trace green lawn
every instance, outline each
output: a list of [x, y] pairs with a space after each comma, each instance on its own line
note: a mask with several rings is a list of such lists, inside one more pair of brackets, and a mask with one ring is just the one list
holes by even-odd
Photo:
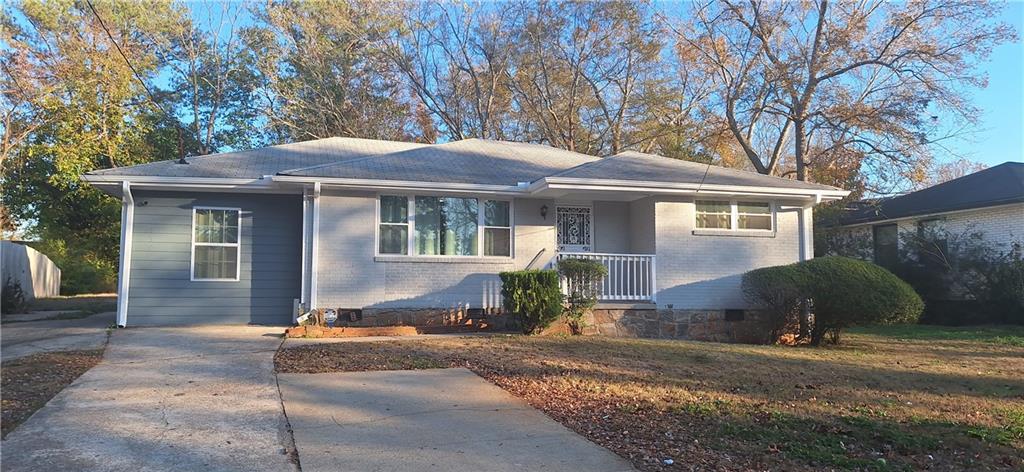
[[911, 326], [856, 330], [844, 336], [843, 345], [817, 348], [585, 337], [541, 337], [511, 336], [417, 339], [378, 343], [340, 343], [285, 347], [276, 358], [279, 372], [317, 372], [465, 366], [540, 409], [573, 430], [627, 458], [642, 470], [842, 470], [1021, 470], [1024, 453], [1024, 352], [1021, 327], [949, 328]]

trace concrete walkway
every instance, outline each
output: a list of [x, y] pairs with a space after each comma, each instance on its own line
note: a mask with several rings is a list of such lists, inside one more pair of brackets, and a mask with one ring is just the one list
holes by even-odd
[[361, 471], [509, 471], [535, 470], [556, 471], [627, 471], [633, 469], [627, 461], [574, 433], [517, 398], [465, 369], [433, 369], [429, 370], [310, 374], [279, 374], [279, 381], [287, 415], [292, 426], [303, 472], [344, 470]]
[[88, 470], [93, 471], [185, 470], [192, 471], [286, 471], [295, 469], [284, 452], [290, 444], [273, 371], [273, 355], [280, 342], [281, 328], [237, 327], [197, 328], [139, 328], [113, 331], [104, 360], [69, 386], [12, 433], [1, 444], [4, 471]]
[[106, 342], [107, 335], [106, 329], [115, 322], [116, 314], [112, 312], [93, 315], [85, 318], [62, 320], [47, 320], [7, 323], [0, 326], [0, 358], [4, 361], [42, 352], [52, 351], [98, 349]]

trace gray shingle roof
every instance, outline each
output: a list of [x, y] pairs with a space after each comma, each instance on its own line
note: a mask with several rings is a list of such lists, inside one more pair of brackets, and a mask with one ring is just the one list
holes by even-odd
[[187, 158], [189, 165], [179, 164], [174, 160], [155, 162], [133, 166], [99, 170], [87, 173], [93, 175], [105, 175], [218, 178], [257, 178], [278, 173], [284, 170], [319, 165], [424, 147], [424, 144], [354, 138], [333, 137], [323, 139], [266, 147], [258, 149], [201, 156]]
[[215, 178], [259, 178], [267, 175], [407, 181], [512, 186], [549, 177], [697, 184], [703, 179], [707, 185], [754, 186], [809, 190], [838, 190], [833, 187], [758, 174], [745, 171], [701, 164], [634, 152], [624, 152], [605, 159], [538, 144], [472, 139], [434, 145], [336, 137], [249, 150], [188, 158], [188, 165], [171, 160], [126, 167], [93, 171], [90, 175]]
[[316, 177], [456, 183], [515, 186], [520, 182], [531, 182], [569, 168], [601, 160], [596, 157], [555, 148], [545, 145], [473, 139], [417, 148], [385, 155], [283, 172], [284, 175]]
[[591, 179], [602, 179], [680, 183], [700, 183], [703, 178], [704, 185], [758, 186], [765, 187], [816, 190], [840, 190], [830, 186], [759, 174], [752, 172], [686, 161], [632, 151], [628, 151], [561, 172], [551, 177]]
[[1007, 162], [996, 166], [908, 194], [863, 205], [859, 208], [844, 214], [839, 220], [839, 226], [920, 215], [985, 207], [1020, 202], [1024, 202], [1024, 162]]

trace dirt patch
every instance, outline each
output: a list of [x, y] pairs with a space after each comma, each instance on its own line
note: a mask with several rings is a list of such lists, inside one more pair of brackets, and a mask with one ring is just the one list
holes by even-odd
[[81, 375], [94, 366], [102, 359], [103, 349], [90, 350], [66, 351], [42, 353], [24, 357], [2, 363], [2, 436], [5, 437], [57, 394]]
[[[631, 339], [503, 336], [483, 338], [446, 338], [369, 343], [316, 344], [284, 349], [276, 357], [280, 372], [320, 372], [465, 366], [529, 403], [589, 439], [618, 453], [643, 470], [806, 470], [841, 469], [870, 470], [1019, 470], [1024, 452], [1024, 349], [1016, 345], [969, 339], [896, 339], [877, 334], [850, 334], [842, 346], [819, 349]], [[1019, 336], [1021, 331], [1006, 332], [1006, 336]]]

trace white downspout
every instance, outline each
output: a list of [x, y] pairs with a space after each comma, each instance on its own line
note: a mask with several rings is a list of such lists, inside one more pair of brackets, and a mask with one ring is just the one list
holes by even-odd
[[[309, 286], [310, 268], [309, 248], [310, 242], [310, 230], [311, 221], [309, 209], [309, 205], [310, 193], [304, 188], [302, 198], [302, 214], [303, 219], [302, 223], [301, 258], [301, 280], [300, 303], [305, 307], [309, 307], [309, 295], [308, 290]], [[296, 318], [299, 314], [293, 314]]]
[[799, 224], [800, 230], [800, 260], [804, 261], [814, 258], [813, 237], [813, 206], [807, 206], [798, 209]]
[[317, 308], [317, 295], [318, 285], [317, 281], [318, 261], [318, 248], [320, 217], [320, 203], [321, 185], [319, 181], [314, 184], [312, 199], [312, 234], [310, 244], [310, 281], [309, 310]]
[[133, 229], [134, 219], [134, 202], [129, 181], [122, 181], [122, 205], [120, 249], [120, 259], [118, 277], [118, 300], [116, 320], [117, 326], [124, 328], [127, 324], [127, 317], [129, 293], [129, 287]]

